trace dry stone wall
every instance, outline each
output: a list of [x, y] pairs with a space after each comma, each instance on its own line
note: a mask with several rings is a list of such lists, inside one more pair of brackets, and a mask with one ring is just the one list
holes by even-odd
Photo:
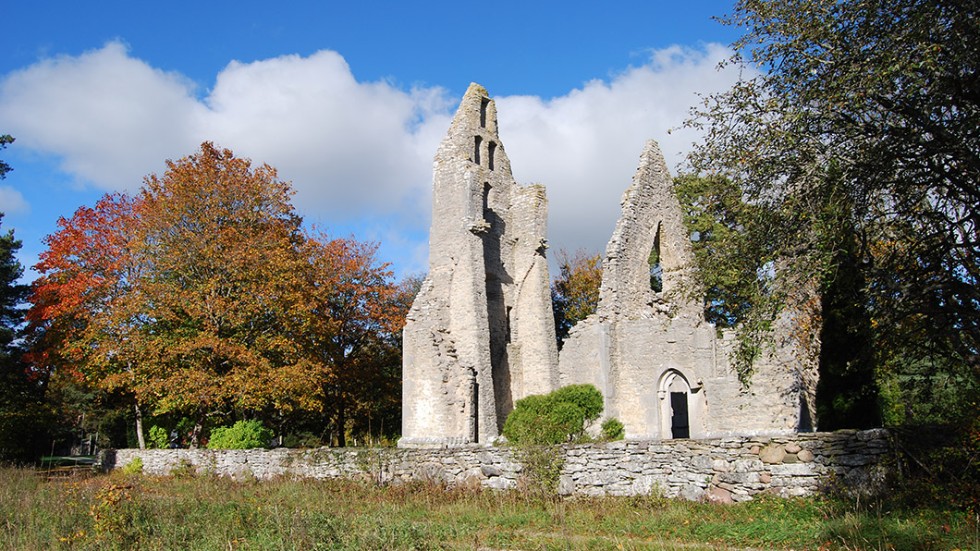
[[[838, 484], [853, 491], [873, 491], [883, 476], [884, 468], [894, 449], [886, 430], [799, 434], [785, 437], [737, 437], [701, 440], [626, 441], [560, 447], [565, 459], [557, 490], [561, 495], [618, 496], [661, 494], [666, 496], [729, 502], [746, 501], [763, 492], [785, 497], [813, 495], [829, 485]], [[411, 449], [404, 448], [288, 450], [145, 450], [127, 449], [110, 451], [104, 461], [105, 468], [120, 468], [139, 458], [146, 474], [167, 475], [179, 469], [238, 478], [247, 477], [266, 479], [278, 477], [363, 479], [385, 484], [420, 480], [435, 481], [451, 485], [476, 483], [494, 489], [519, 489], [524, 468], [510, 448], [470, 446], [449, 448]]]

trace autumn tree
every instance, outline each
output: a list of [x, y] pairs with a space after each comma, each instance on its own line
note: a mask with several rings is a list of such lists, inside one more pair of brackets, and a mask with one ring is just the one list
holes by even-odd
[[[323, 424], [331, 428], [338, 444], [346, 445], [347, 433], [369, 433], [369, 425], [386, 417], [385, 412], [391, 413], [400, 397], [401, 345], [400, 334], [410, 302], [402, 289], [392, 281], [392, 274], [387, 265], [378, 263], [375, 258], [376, 247], [353, 239], [329, 238], [326, 234], [318, 232], [307, 235], [302, 254], [307, 262], [303, 295], [306, 308], [302, 323], [295, 334], [309, 363], [315, 366], [319, 375], [318, 388], [322, 401]], [[399, 415], [387, 415], [389, 427], [393, 429]]]
[[203, 427], [237, 419], [262, 419], [285, 431], [284, 422], [314, 418], [337, 429], [341, 445], [349, 425], [381, 415], [390, 421], [397, 410], [401, 326], [410, 301], [392, 281], [388, 267], [375, 261], [375, 247], [349, 239], [330, 239], [323, 234], [304, 232], [291, 204], [292, 188], [269, 166], [252, 167], [251, 162], [205, 142], [196, 154], [168, 163], [164, 175], [147, 177], [138, 196], [107, 195], [92, 208], [81, 207], [71, 219], [61, 219], [37, 267], [42, 276], [34, 284], [30, 319], [40, 336], [32, 358], [49, 371], [71, 375], [103, 392], [131, 399], [138, 425], [143, 414], [192, 419], [194, 439]]
[[[852, 337], [867, 335], [874, 353], [834, 359], [845, 371], [857, 368], [887, 375], [883, 370], [926, 364], [954, 370], [947, 373], [975, 395], [980, 364], [980, 271], [978, 243], [980, 160], [980, 98], [975, 91], [980, 35], [975, 29], [980, 9], [977, 3], [863, 0], [795, 0], [784, 2], [741, 0], [725, 22], [745, 30], [730, 64], [752, 63], [757, 69], [727, 92], [706, 98], [690, 122], [706, 136], [690, 157], [692, 167], [702, 174], [729, 178], [737, 195], [757, 210], [769, 231], [753, 233], [754, 247], [774, 254], [780, 264], [771, 285], [778, 299], [793, 295], [792, 281], [816, 275], [823, 283], [825, 313], [848, 311], [837, 325], [852, 336], [839, 342], [853, 344]], [[840, 283], [843, 296], [825, 286]]]
[[252, 413], [308, 405], [313, 399], [311, 374], [294, 343], [283, 338], [281, 329], [299, 300], [300, 220], [291, 209], [289, 188], [268, 165], [253, 170], [250, 162], [205, 142], [198, 153], [171, 163], [163, 177], [149, 176], [138, 198], [109, 194], [93, 208], [80, 208], [72, 218], [59, 221], [60, 230], [47, 239], [48, 247], [37, 267], [42, 276], [35, 282], [31, 315], [33, 323], [45, 326], [45, 338], [35, 353], [40, 363], [74, 371], [106, 390], [131, 394], [137, 409], [146, 405], [156, 414], [177, 412], [203, 421], [206, 416]]
[[116, 323], [123, 328], [135, 320], [132, 338], [141, 354], [130, 369], [107, 373], [104, 381], [128, 380], [140, 400], [154, 405], [156, 412], [184, 412], [202, 420], [209, 415], [256, 415], [271, 410], [281, 411], [312, 404], [312, 372], [294, 343], [283, 335], [282, 328], [301, 304], [298, 248], [302, 246], [301, 220], [291, 205], [292, 187], [277, 178], [275, 169], [265, 165], [253, 169], [251, 162], [205, 142], [198, 153], [169, 164], [164, 176], [148, 176], [139, 198], [141, 206], [134, 235], [133, 255], [143, 270], [137, 288], [121, 300]]
[[602, 275], [601, 258], [599, 254], [590, 254], [581, 249], [571, 255], [563, 249], [558, 252], [557, 259], [560, 272], [551, 285], [552, 305], [555, 319], [556, 335], [560, 347], [574, 325], [596, 311], [598, 304], [600, 287]]

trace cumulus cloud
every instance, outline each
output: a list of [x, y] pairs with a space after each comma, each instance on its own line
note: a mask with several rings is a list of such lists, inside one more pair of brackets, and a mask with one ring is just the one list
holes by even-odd
[[[62, 169], [82, 181], [106, 190], [134, 190], [148, 173], [162, 171], [164, 159], [181, 157], [195, 150], [201, 141], [210, 140], [258, 162], [270, 163], [297, 188], [296, 204], [307, 217], [322, 222], [368, 220], [376, 237], [396, 241], [410, 270], [419, 269], [428, 227], [432, 155], [448, 126], [457, 99], [438, 87], [404, 90], [387, 82], [357, 82], [342, 55], [324, 50], [307, 57], [291, 55], [248, 63], [232, 62], [217, 75], [212, 88], [201, 95], [186, 77], [157, 69], [131, 56], [123, 44], [115, 42], [79, 56], [48, 59], [4, 77], [0, 84], [0, 119], [23, 147], [59, 157]], [[646, 138], [658, 139], [671, 165], [679, 161], [695, 137], [685, 130], [667, 133], [681, 124], [697, 93], [708, 93], [729, 87], [738, 75], [714, 69], [729, 52], [716, 44], [695, 50], [676, 47], [651, 52], [648, 62], [549, 100], [531, 96], [497, 97], [501, 135], [519, 182], [542, 182], [549, 188], [551, 241], [560, 248], [602, 250], [618, 215], [620, 196], [628, 185]], [[395, 230], [379, 227], [386, 220]]]
[[658, 141], [671, 169], [676, 169], [697, 137], [691, 130], [681, 128], [690, 108], [698, 101], [698, 95], [721, 91], [730, 87], [739, 76], [733, 71], [716, 71], [717, 64], [731, 54], [725, 47], [713, 44], [698, 50], [674, 47], [652, 52], [646, 64], [628, 69], [606, 81], [594, 80], [564, 96], [548, 100], [526, 96], [497, 99], [501, 135], [518, 181], [543, 183], [547, 186], [550, 211], [549, 233], [554, 247], [602, 252], [619, 216], [620, 198], [630, 184], [645, 142], [650, 139]]
[[139, 187], [145, 174], [163, 168], [163, 159], [178, 156], [194, 143], [193, 130], [202, 108], [193, 97], [193, 84], [178, 74], [161, 71], [127, 55], [126, 47], [119, 43], [111, 43], [100, 49], [79, 56], [48, 59], [6, 77], [0, 85], [0, 120], [4, 121], [6, 131], [18, 137], [18, 146], [56, 155], [61, 161], [61, 169], [82, 180], [110, 190], [132, 190]]
[[8, 214], [27, 214], [30, 210], [29, 205], [20, 192], [9, 186], [0, 186], [0, 213]]

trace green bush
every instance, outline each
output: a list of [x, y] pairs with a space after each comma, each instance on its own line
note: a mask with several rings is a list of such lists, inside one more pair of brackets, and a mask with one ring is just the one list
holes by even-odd
[[586, 422], [597, 419], [602, 410], [602, 394], [591, 385], [572, 385], [555, 391], [547, 395], [532, 395], [517, 401], [515, 407], [506, 420], [503, 429], [504, 436], [512, 443], [519, 445], [553, 445], [583, 436]]
[[148, 447], [151, 448], [163, 449], [168, 448], [169, 441], [168, 438], [168, 434], [166, 430], [160, 426], [154, 425], [149, 430], [147, 442]]
[[622, 440], [625, 435], [625, 428], [622, 422], [615, 418], [608, 418], [602, 423], [601, 427], [603, 438], [606, 440]]
[[263, 426], [261, 421], [255, 420], [237, 421], [232, 427], [218, 427], [212, 430], [207, 447], [211, 449], [243, 449], [267, 447], [271, 441], [272, 435], [271, 431]]
[[602, 395], [593, 385], [587, 384], [578, 384], [576, 385], [571, 385], [560, 388], [550, 394], [552, 399], [559, 402], [566, 402], [574, 404], [580, 408], [586, 421], [592, 421], [597, 420], [603, 409], [603, 399]]
[[128, 463], [122, 468], [123, 473], [127, 475], [137, 475], [142, 474], [144, 466], [141, 457], [135, 457]]

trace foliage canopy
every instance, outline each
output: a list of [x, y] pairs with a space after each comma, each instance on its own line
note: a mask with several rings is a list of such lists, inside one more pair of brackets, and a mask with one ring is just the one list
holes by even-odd
[[195, 437], [206, 419], [261, 418], [280, 425], [288, 419], [311, 415], [332, 425], [342, 445], [349, 415], [391, 415], [393, 405], [377, 406], [378, 396], [398, 382], [391, 366], [400, 364], [398, 336], [408, 305], [386, 266], [376, 263], [373, 245], [303, 230], [291, 203], [292, 189], [268, 165], [258, 166], [205, 142], [197, 153], [168, 163], [166, 173], [147, 177], [138, 195], [108, 194], [93, 207], [81, 207], [71, 218], [59, 220], [59, 231], [45, 239], [48, 246], [36, 268], [42, 275], [34, 284], [29, 315], [37, 340], [31, 359], [47, 372], [76, 378], [104, 392], [124, 395], [153, 414], [196, 419]]
[[[817, 280], [824, 297], [823, 314], [837, 312], [838, 316], [812, 322], [837, 324], [844, 343], [866, 341], [849, 357], [820, 358], [835, 365], [842, 388], [855, 371], [877, 366], [879, 381], [902, 375], [900, 366], [930, 364], [975, 390], [980, 368], [980, 251], [978, 235], [980, 195], [980, 97], [976, 86], [980, 60], [980, 33], [975, 32], [980, 9], [976, 2], [929, 2], [921, 0], [792, 0], [785, 2], [741, 0], [724, 23], [746, 29], [729, 64], [754, 64], [761, 72], [745, 67], [746, 77], [726, 92], [707, 97], [688, 122], [706, 136], [689, 158], [696, 172], [729, 181], [718, 188], [728, 203], [721, 211], [741, 214], [753, 222], [726, 226], [742, 234], [731, 238], [745, 249], [777, 262], [768, 294], [759, 295], [751, 284], [734, 285], [747, 293], [732, 296], [723, 315], [765, 321], [791, 298], [802, 281]], [[732, 283], [723, 262], [711, 277]], [[838, 337], [822, 334], [828, 347]]]

